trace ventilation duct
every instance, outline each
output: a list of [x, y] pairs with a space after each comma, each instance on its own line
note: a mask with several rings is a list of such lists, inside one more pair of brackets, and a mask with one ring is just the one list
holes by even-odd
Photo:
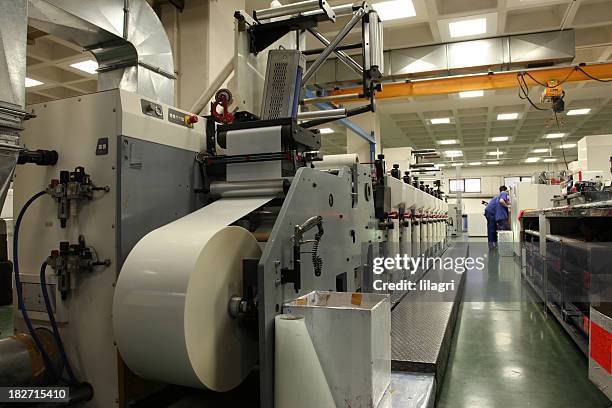
[[145, 0], [29, 0], [28, 16], [30, 25], [38, 29], [77, 44], [92, 52], [99, 64], [98, 87], [100, 91], [117, 88], [127, 90], [167, 104], [174, 104], [174, 67], [171, 47], [164, 29], [157, 16]]
[[[575, 57], [575, 30], [558, 31], [508, 36], [417, 47], [388, 50], [384, 52], [384, 78], [390, 79], [423, 78], [449, 76], [468, 73], [499, 72], [536, 66], [548, 66], [570, 63]], [[361, 79], [336, 59], [330, 59], [309, 83], [317, 85], [350, 83]], [[359, 56], [355, 56], [356, 61], [361, 62]]]
[[19, 153], [18, 137], [25, 115], [25, 83], [28, 16], [30, 25], [38, 29], [75, 43], [92, 52], [99, 63], [98, 90], [124, 89], [167, 104], [174, 104], [174, 69], [172, 51], [162, 24], [145, 0], [0, 0], [0, 209], [3, 204], [13, 175]]

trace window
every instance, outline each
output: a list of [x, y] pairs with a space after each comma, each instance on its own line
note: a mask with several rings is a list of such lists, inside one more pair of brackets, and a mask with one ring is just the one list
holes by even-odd
[[471, 193], [481, 193], [481, 178], [469, 178], [467, 179], [449, 179], [449, 192], [452, 193], [460, 192]]
[[510, 177], [504, 177], [504, 185], [508, 187], [508, 188], [513, 187], [517, 184], [515, 183], [522, 182], [531, 183], [531, 176], [512, 176]]
[[481, 191], [481, 179], [479, 178], [469, 178], [471, 179], [466, 179], [464, 180], [465, 192], [468, 193], [480, 193]]
[[459, 180], [455, 179], [450, 179], [449, 182], [449, 189], [450, 193], [455, 193], [459, 191], [463, 192], [464, 190], [464, 180], [462, 179]]

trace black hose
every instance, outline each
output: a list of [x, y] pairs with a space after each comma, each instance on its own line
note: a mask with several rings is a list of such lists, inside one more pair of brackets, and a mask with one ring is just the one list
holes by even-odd
[[22, 288], [20, 278], [18, 255], [18, 244], [19, 232], [22, 220], [29, 206], [37, 199], [47, 193], [44, 190], [33, 195], [24, 205], [20, 211], [15, 225], [13, 241], [13, 259], [15, 279], [16, 292], [18, 300], [18, 305], [27, 328], [39, 351], [43, 359], [46, 370], [51, 374], [53, 378], [59, 380], [59, 376], [54, 367], [53, 364], [40, 339], [35, 331], [24, 304]]
[[79, 384], [70, 365], [55, 319], [46, 285], [46, 273], [47, 262], [45, 261], [42, 265], [40, 271], [40, 275], [41, 289], [44, 300], [46, 310], [56, 343], [58, 347], [63, 364], [69, 377], [70, 383], [71, 385]]

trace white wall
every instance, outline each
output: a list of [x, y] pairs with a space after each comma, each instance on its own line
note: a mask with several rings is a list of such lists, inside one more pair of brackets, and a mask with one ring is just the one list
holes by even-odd
[[245, 0], [186, 0], [184, 12], [178, 12], [172, 5], [165, 5], [162, 9], [161, 19], [172, 46], [177, 76], [176, 106], [188, 111], [206, 89], [208, 85], [233, 57], [234, 53], [234, 12], [245, 8]]
[[[499, 187], [504, 184], [504, 177], [517, 176], [528, 176], [540, 171], [553, 171], [565, 168], [564, 164], [554, 163], [552, 164], [520, 165], [514, 166], [487, 166], [471, 167], [467, 166], [461, 168], [460, 178], [481, 178], [481, 193], [462, 193], [462, 199], [465, 214], [474, 213], [482, 213], [485, 207], [481, 204], [482, 200], [487, 201], [499, 192]], [[450, 179], [456, 179], [455, 167], [451, 169], [445, 169], [441, 174], [443, 181], [443, 191], [449, 192], [448, 184]], [[449, 195], [449, 203], [455, 203], [454, 195]]]

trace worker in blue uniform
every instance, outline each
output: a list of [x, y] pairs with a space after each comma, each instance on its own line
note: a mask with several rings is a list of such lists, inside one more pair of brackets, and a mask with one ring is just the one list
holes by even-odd
[[489, 248], [493, 249], [497, 247], [497, 230], [508, 230], [508, 225], [509, 213], [508, 209], [509, 205], [509, 200], [506, 186], [500, 186], [499, 193], [490, 200], [485, 209], [484, 214], [487, 220], [487, 232]]

